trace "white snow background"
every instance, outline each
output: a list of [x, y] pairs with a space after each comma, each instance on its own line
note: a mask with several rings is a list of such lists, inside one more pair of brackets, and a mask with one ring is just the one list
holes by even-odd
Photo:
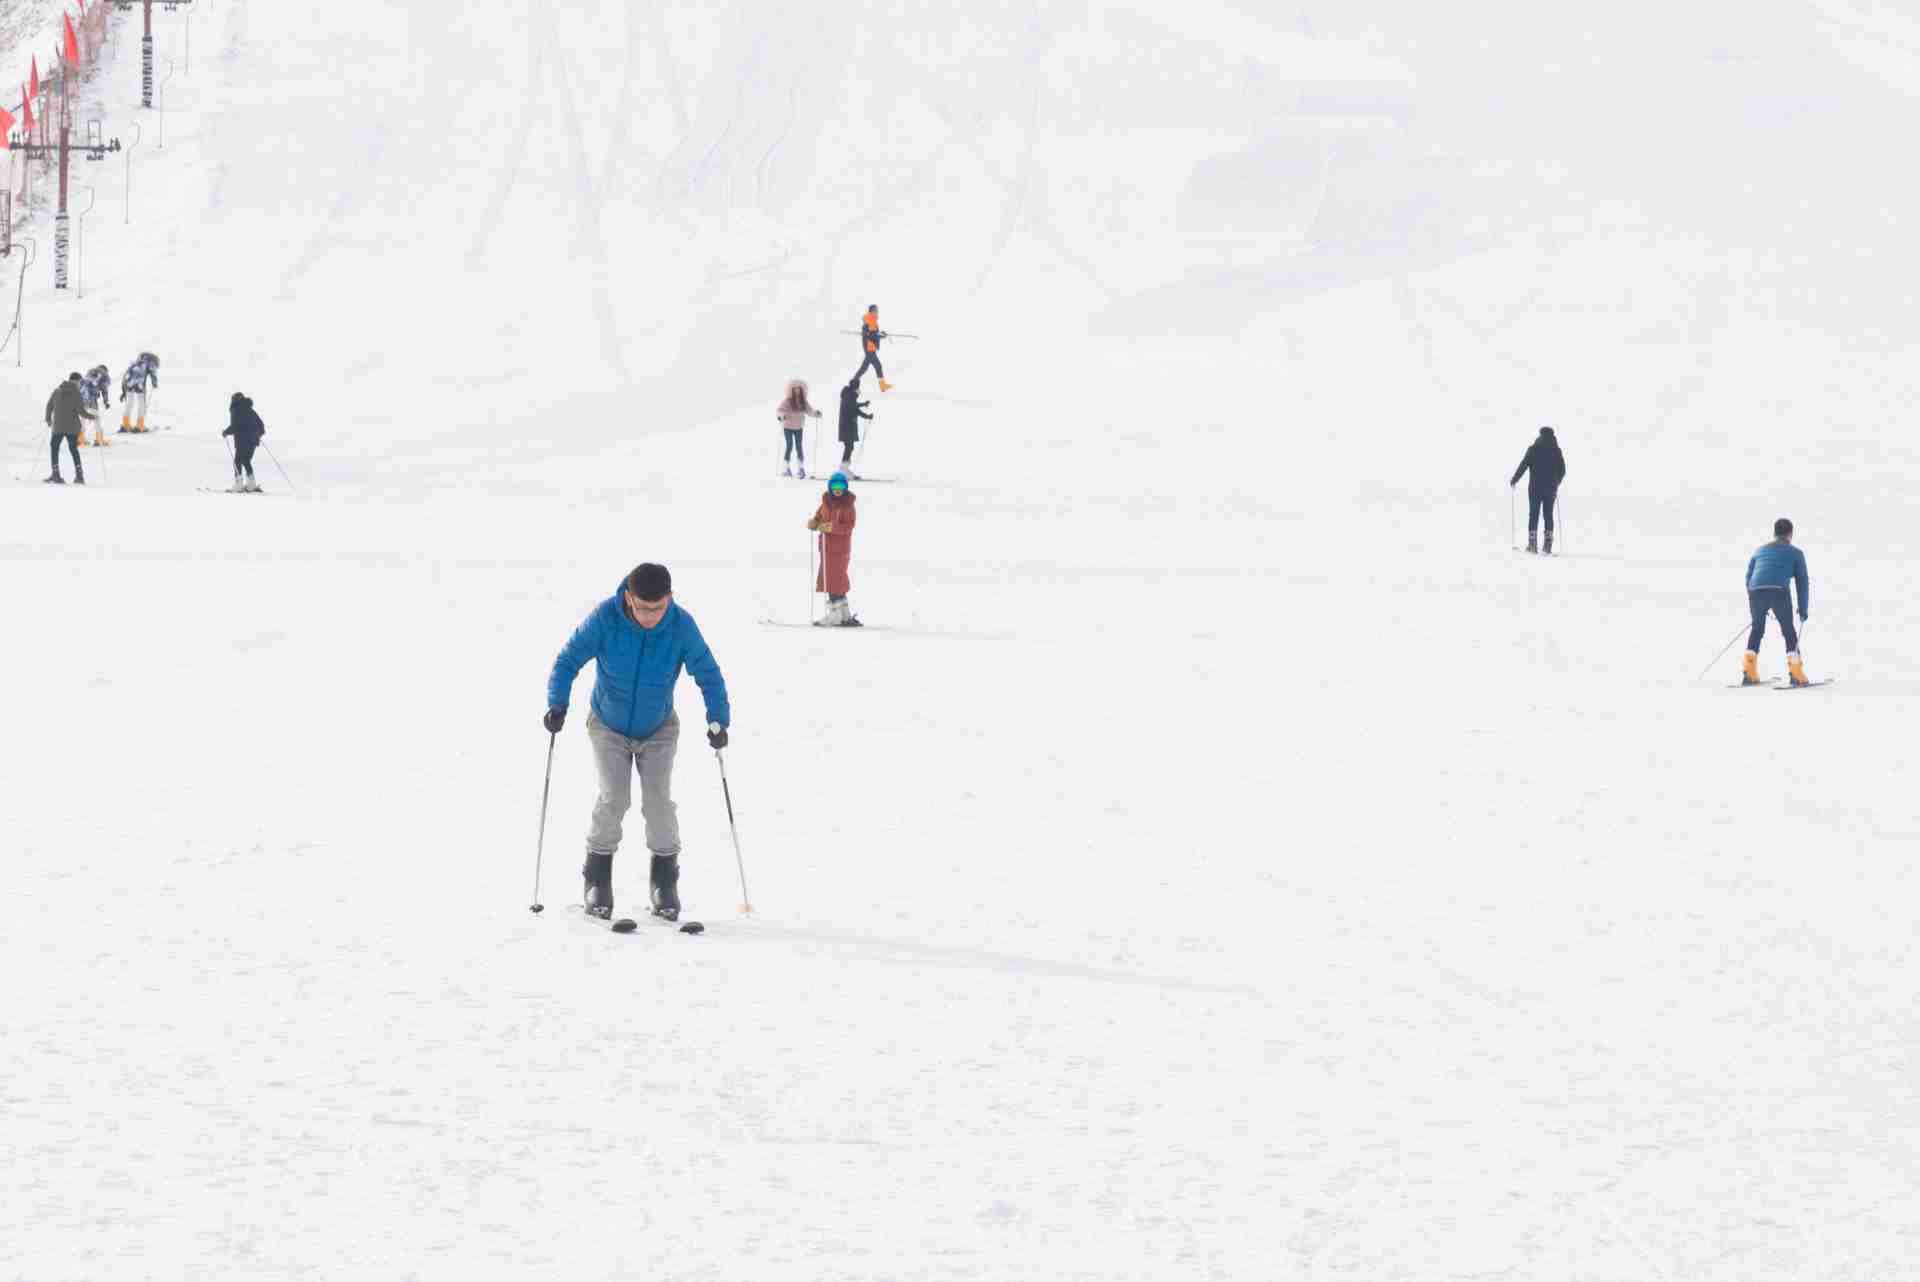
[[[0, 800], [0, 1279], [30, 1279], [1565, 1279], [1583, 1282], [1883, 1282], [1920, 1276], [1920, 1100], [1916, 1094], [1914, 523], [1920, 17], [1882, 0], [1750, 4], [1268, 3], [479, 4], [199, 0], [156, 19], [167, 113], [138, 111], [138, 13], [124, 14], [81, 110], [136, 150], [76, 170], [86, 293], [55, 294], [44, 213], [6, 379]], [[530, 913], [548, 667], [571, 628], [641, 559], [665, 561], [726, 671], [736, 719], [727, 764], [756, 914], [744, 918], [719, 780], [690, 680], [680, 686], [684, 896], [709, 933], [608, 936], [571, 913], [591, 792], [583, 672], [554, 766], [539, 917]], [[898, 329], [866, 456], [852, 578], [864, 634], [762, 627], [804, 620], [812, 483], [780, 478], [774, 401], [797, 375], [830, 410], [869, 301]], [[1814, 576], [1808, 668], [1838, 683], [1785, 701], [1732, 691], [1739, 647], [1695, 677], [1745, 618], [1740, 572], [1779, 514], [1795, 518]], [[65, 373], [146, 349], [163, 357], [153, 434], [87, 452], [87, 488], [45, 486], [44, 398]], [[1561, 557], [1514, 554], [1506, 479], [1539, 425], [1553, 424], [1569, 457]], [[226, 497], [225, 403], [241, 389], [269, 423], [261, 498]], [[615, 875], [623, 907], [645, 896], [637, 809]]]

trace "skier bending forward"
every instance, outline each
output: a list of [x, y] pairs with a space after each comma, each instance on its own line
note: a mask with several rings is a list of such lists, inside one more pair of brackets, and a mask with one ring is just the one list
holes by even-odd
[[614, 902], [611, 867], [622, 837], [622, 821], [630, 808], [632, 776], [638, 768], [646, 842], [652, 856], [650, 874], [652, 912], [668, 920], [678, 920], [678, 858], [681, 848], [676, 809], [671, 797], [671, 774], [681, 726], [674, 710], [674, 690], [683, 667], [692, 673], [704, 699], [709, 743], [716, 750], [727, 746], [730, 709], [722, 672], [691, 614], [673, 602], [670, 572], [663, 565], [643, 563], [577, 628], [553, 664], [543, 725], [556, 735], [564, 724], [574, 680], [589, 658], [598, 663], [587, 728], [599, 775], [598, 797], [591, 816], [584, 869], [586, 910], [596, 917], [611, 918]]
[[122, 379], [120, 398], [124, 405], [120, 432], [147, 433], [146, 417], [150, 390], [159, 386], [158, 370], [160, 363], [156, 354], [143, 351], [128, 368]]

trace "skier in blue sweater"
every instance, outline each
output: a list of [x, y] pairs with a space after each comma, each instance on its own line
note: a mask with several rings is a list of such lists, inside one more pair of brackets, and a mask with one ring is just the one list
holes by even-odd
[[1793, 686], [1808, 685], [1799, 651], [1798, 638], [1792, 617], [1790, 587], [1797, 589], [1798, 617], [1803, 624], [1808, 617], [1809, 577], [1805, 556], [1792, 542], [1794, 527], [1790, 519], [1780, 518], [1774, 524], [1774, 539], [1756, 550], [1747, 564], [1745, 583], [1749, 599], [1752, 624], [1743, 662], [1743, 686], [1760, 684], [1757, 668], [1758, 651], [1764, 637], [1769, 612], [1778, 619], [1788, 653], [1789, 678]]
[[730, 708], [722, 672], [692, 616], [673, 601], [671, 575], [663, 565], [643, 563], [579, 626], [556, 659], [549, 680], [544, 728], [556, 736], [564, 724], [575, 676], [590, 658], [598, 663], [587, 728], [599, 775], [599, 790], [590, 825], [584, 869], [586, 910], [596, 917], [611, 918], [613, 905], [611, 866], [622, 837], [622, 821], [630, 808], [632, 775], [638, 769], [646, 840], [652, 856], [650, 875], [652, 912], [670, 921], [679, 919], [678, 858], [681, 848], [676, 809], [671, 797], [671, 772], [681, 727], [674, 709], [674, 689], [683, 667], [692, 674], [704, 698], [709, 744], [717, 750], [727, 746]]

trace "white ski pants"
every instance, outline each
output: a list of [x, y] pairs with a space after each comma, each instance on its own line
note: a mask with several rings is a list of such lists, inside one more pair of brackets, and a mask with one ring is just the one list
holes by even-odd
[[593, 810], [587, 842], [588, 851], [611, 854], [618, 849], [623, 834], [623, 821], [631, 805], [631, 781], [637, 768], [641, 783], [641, 802], [647, 847], [652, 854], [677, 856], [681, 850], [676, 807], [670, 796], [672, 768], [681, 726], [675, 712], [650, 736], [641, 740], [620, 735], [591, 714], [586, 724], [599, 778], [599, 794]]
[[147, 391], [129, 391], [123, 404], [122, 426], [135, 425], [144, 425], [147, 412], [148, 396]]

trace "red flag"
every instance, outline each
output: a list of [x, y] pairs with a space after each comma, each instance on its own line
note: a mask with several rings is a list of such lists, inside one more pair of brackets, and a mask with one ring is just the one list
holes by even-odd
[[10, 149], [10, 136], [14, 122], [14, 116], [3, 107], [0, 107], [0, 150]]
[[79, 58], [78, 42], [70, 16], [63, 15], [65, 45], [64, 50], [65, 58], [69, 65], [77, 66]]
[[31, 96], [25, 94], [23, 86], [23, 130], [30, 133], [35, 128], [35, 120], [31, 104]]
[[40, 80], [37, 69], [37, 56], [34, 56], [31, 67], [30, 96], [37, 98], [40, 93]]

